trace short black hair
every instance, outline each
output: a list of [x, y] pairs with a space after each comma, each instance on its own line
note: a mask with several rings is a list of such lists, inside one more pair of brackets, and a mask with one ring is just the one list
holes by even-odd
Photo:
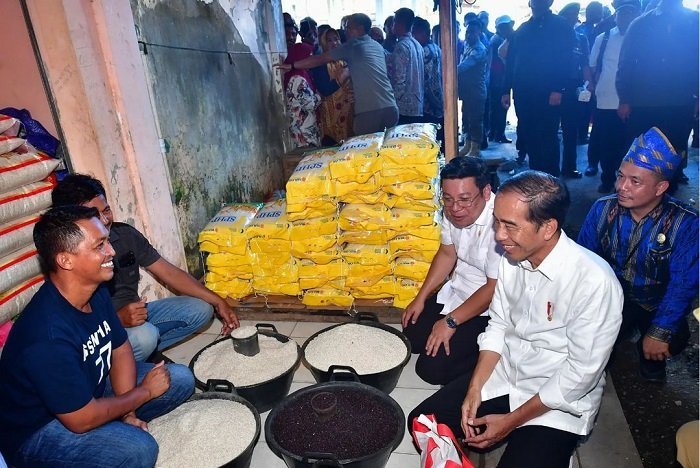
[[99, 212], [96, 208], [92, 208], [76, 205], [68, 205], [52, 208], [43, 214], [33, 229], [33, 239], [45, 271], [53, 272], [57, 271], [56, 256], [62, 252], [75, 252], [79, 244], [84, 238], [83, 232], [77, 222], [81, 220], [88, 220], [94, 218], [99, 218]]
[[440, 173], [441, 181], [455, 179], [460, 179], [474, 177], [476, 184], [480, 191], [490, 184], [491, 178], [486, 163], [480, 158], [465, 156], [460, 156], [454, 158], [444, 166]]
[[431, 30], [429, 22], [425, 19], [420, 17], [416, 17], [414, 20], [412, 28], [413, 31], [418, 30], [419, 30], [423, 31], [426, 35], [430, 36], [431, 34]]
[[481, 31], [483, 31], [483, 24], [477, 19], [473, 20], [470, 20], [467, 24], [467, 29], [469, 29], [469, 27], [476, 28], [477, 28]]
[[53, 207], [71, 205], [81, 205], [88, 202], [98, 196], [106, 196], [104, 187], [100, 181], [86, 174], [70, 174], [58, 183], [51, 193]]
[[533, 222], [539, 229], [547, 220], [554, 219], [558, 222], [558, 229], [562, 229], [570, 203], [570, 196], [567, 186], [558, 178], [543, 172], [529, 170], [520, 173], [502, 183], [499, 188], [499, 193], [513, 192], [519, 194], [528, 206], [528, 221]]
[[363, 28], [366, 35], [370, 32], [372, 25], [371, 19], [366, 14], [362, 13], [355, 13], [350, 16], [349, 20], [352, 24]]
[[414, 22], [415, 16], [414, 12], [410, 8], [402, 7], [395, 11], [394, 20], [405, 26], [406, 30], [410, 31], [412, 27]]
[[306, 17], [300, 21], [299, 28], [299, 32], [303, 38], [304, 37], [314, 28], [317, 28], [317, 25], [316, 21], [309, 17]]

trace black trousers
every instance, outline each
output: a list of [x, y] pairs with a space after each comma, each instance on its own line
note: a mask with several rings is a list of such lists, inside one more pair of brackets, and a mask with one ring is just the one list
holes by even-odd
[[[570, 459], [581, 436], [576, 434], [544, 426], [522, 426], [511, 432], [505, 440], [508, 444], [498, 464], [498, 468], [568, 468]], [[411, 411], [407, 420], [409, 430], [411, 430], [413, 420], [421, 414], [434, 414], [438, 422], [445, 424], [450, 428], [458, 439], [463, 439], [465, 435], [461, 427], [461, 407], [471, 377], [471, 373], [459, 377], [442, 388]], [[511, 412], [507, 395], [482, 402], [477, 412], [477, 417], [492, 414], [503, 414]]]
[[559, 164], [560, 156], [558, 133], [560, 111], [558, 106], [550, 106], [548, 102], [548, 96], [532, 95], [534, 96], [520, 96], [514, 99], [516, 113], [518, 118], [518, 138], [523, 138], [526, 151], [529, 156], [529, 165], [530, 169], [546, 172], [554, 176], [559, 176], [560, 172]]
[[490, 114], [490, 135], [493, 140], [497, 140], [505, 137], [505, 132], [507, 116], [507, 110], [501, 105], [501, 95], [500, 88], [496, 88], [492, 87], [490, 90], [489, 100]]
[[625, 123], [618, 117], [616, 109], [595, 109], [588, 150], [588, 165], [596, 167], [599, 162], [602, 170], [601, 177], [602, 184], [607, 187], [613, 187], [616, 179], [616, 172], [629, 146], [627, 140]]
[[443, 308], [442, 304], [437, 303], [436, 295], [432, 295], [426, 302], [424, 309], [414, 325], [410, 323], [403, 331], [411, 343], [412, 352], [419, 355], [416, 364], [416, 374], [425, 381], [434, 385], [445, 385], [461, 375], [472, 372], [478, 359], [479, 350], [477, 342], [478, 335], [484, 331], [488, 322], [488, 317], [482, 316], [477, 316], [458, 326], [455, 333], [450, 340], [450, 356], [446, 354], [443, 345], [434, 357], [428, 356], [425, 352], [426, 343], [434, 324], [439, 320], [443, 320], [444, 316], [440, 314]]
[[563, 142], [561, 171], [565, 173], [569, 173], [576, 170], [577, 149], [581, 117], [583, 109], [579, 102], [574, 91], [569, 90], [562, 96], [561, 110], [561, 116], [562, 138]]

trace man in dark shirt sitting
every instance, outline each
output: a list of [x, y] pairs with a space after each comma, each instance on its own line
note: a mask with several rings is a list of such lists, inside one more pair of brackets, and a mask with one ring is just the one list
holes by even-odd
[[159, 446], [148, 432], [146, 422], [175, 408], [193, 393], [194, 377], [184, 365], [135, 363], [127, 337], [103, 284], [113, 277], [115, 253], [108, 239], [109, 231], [101, 224], [97, 209], [78, 206], [51, 208], [34, 227], [34, 241], [47, 272], [46, 281], [36, 293], [12, 328], [0, 361], [0, 452], [12, 467], [98, 466], [152, 467], [156, 461]]
[[567, 85], [569, 79], [573, 74], [575, 38], [574, 31], [566, 20], [555, 15], [549, 10], [554, 0], [530, 0], [532, 17], [518, 28], [510, 42], [506, 64], [506, 76], [502, 99], [502, 103], [506, 108], [510, 106], [510, 93], [512, 89], [516, 112], [522, 132], [517, 133], [525, 139], [525, 146], [530, 159], [530, 168], [558, 176], [560, 172], [559, 162], [560, 156], [558, 135], [559, 113], [563, 92]]
[[[52, 193], [53, 206], [78, 205], [98, 208], [100, 220], [109, 231], [109, 239], [116, 252], [114, 277], [109, 283], [110, 294], [120, 322], [126, 329], [136, 361], [146, 360], [156, 349], [160, 351], [183, 340], [209, 323], [215, 310], [223, 322], [222, 333], [228, 333], [239, 325], [237, 316], [223, 298], [206, 288], [188, 273], [178, 268], [163, 258], [141, 233], [130, 224], [113, 222], [113, 215], [107, 200], [104, 188], [98, 180], [84, 174], [74, 174], [68, 176], [58, 184]], [[160, 282], [180, 295], [146, 303], [139, 295], [140, 267], [144, 268]], [[154, 356], [152, 360], [159, 360], [161, 356]]]

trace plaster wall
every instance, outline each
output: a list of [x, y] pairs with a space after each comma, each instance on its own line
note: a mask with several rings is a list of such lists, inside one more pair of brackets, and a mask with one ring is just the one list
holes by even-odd
[[281, 163], [287, 126], [279, 74], [272, 67], [286, 51], [281, 25], [282, 17], [279, 0], [130, 0], [142, 52], [159, 130], [165, 146], [175, 208], [190, 271], [199, 269], [197, 234], [224, 203], [262, 200], [267, 193], [284, 185]]

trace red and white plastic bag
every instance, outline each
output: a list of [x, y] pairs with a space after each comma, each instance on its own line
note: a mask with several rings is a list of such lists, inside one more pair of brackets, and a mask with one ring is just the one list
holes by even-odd
[[421, 452], [421, 468], [474, 468], [474, 466], [466, 456], [462, 450], [460, 445], [452, 431], [447, 425], [438, 423], [433, 415], [424, 415], [422, 414], [413, 420], [412, 427], [412, 433], [415, 443], [419, 448]]

